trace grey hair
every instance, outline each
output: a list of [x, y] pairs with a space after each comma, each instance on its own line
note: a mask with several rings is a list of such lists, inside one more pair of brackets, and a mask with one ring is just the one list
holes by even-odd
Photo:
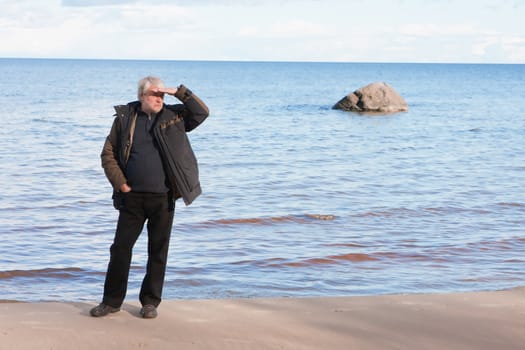
[[164, 82], [159, 78], [154, 76], [148, 76], [146, 77], [141, 79], [138, 83], [138, 88], [137, 95], [139, 100], [144, 94], [151, 86], [155, 86], [159, 87], [164, 88], [165, 86]]

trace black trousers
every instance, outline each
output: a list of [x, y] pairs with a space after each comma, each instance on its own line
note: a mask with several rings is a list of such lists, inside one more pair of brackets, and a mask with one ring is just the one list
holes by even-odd
[[121, 307], [126, 295], [133, 247], [141, 233], [147, 220], [148, 244], [148, 258], [146, 274], [143, 280], [140, 293], [140, 302], [144, 305], [150, 304], [156, 306], [160, 305], [165, 273], [171, 232], [174, 214], [174, 203], [170, 194], [138, 193], [131, 192], [119, 194], [122, 198], [114, 241], [110, 249], [110, 258], [105, 281], [103, 303], [113, 307]]

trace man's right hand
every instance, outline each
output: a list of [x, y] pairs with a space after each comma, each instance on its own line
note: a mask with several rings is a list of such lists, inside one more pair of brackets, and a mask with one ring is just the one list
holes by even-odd
[[131, 191], [131, 187], [128, 184], [124, 183], [124, 184], [120, 186], [120, 192], [126, 193]]
[[165, 88], [156, 87], [158, 88], [153, 88], [152, 91], [158, 93], [165, 93], [169, 95], [175, 96], [176, 92], [177, 92], [178, 88], [174, 87], [176, 88], [163, 87]]

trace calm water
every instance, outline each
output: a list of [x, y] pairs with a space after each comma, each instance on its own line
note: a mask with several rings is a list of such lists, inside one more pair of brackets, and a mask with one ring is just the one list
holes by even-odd
[[[100, 166], [99, 155], [112, 121], [113, 105], [134, 100], [137, 79], [149, 74], [159, 75], [170, 85], [186, 84], [207, 102], [212, 112], [206, 123], [189, 135], [200, 163], [204, 193], [190, 208], [178, 201], [164, 295], [169, 298], [204, 298], [355, 295], [490, 290], [525, 285], [525, 85], [525, 65], [367, 64], [23, 60], [0, 59], [2, 126], [0, 132], [0, 299], [79, 301], [99, 301], [117, 214], [111, 205], [111, 189]], [[407, 113], [372, 117], [332, 110], [331, 106], [346, 94], [373, 81], [387, 81], [406, 99], [411, 109]], [[135, 248], [127, 300], [136, 300], [146, 261], [146, 235], [141, 236]]]

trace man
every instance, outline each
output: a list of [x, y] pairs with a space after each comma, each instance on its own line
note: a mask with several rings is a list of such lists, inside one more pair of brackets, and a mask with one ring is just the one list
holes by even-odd
[[[186, 134], [202, 123], [207, 117], [209, 113], [207, 106], [185, 86], [181, 85], [177, 88], [167, 88], [158, 77], [145, 77], [138, 82], [138, 101], [115, 107], [116, 113], [110, 133], [105, 142], [101, 155], [102, 166], [108, 179], [113, 187], [113, 203], [119, 214], [115, 237], [110, 249], [110, 257], [104, 287], [103, 301], [89, 312], [95, 318], [119, 311], [126, 294], [133, 247], [147, 221], [148, 236], [148, 255], [147, 270], [140, 289], [141, 315], [145, 318], [155, 318], [161, 299], [176, 198], [182, 197], [187, 206], [201, 193], [197, 162]], [[165, 105], [164, 101], [164, 94], [175, 96], [183, 104]]]

